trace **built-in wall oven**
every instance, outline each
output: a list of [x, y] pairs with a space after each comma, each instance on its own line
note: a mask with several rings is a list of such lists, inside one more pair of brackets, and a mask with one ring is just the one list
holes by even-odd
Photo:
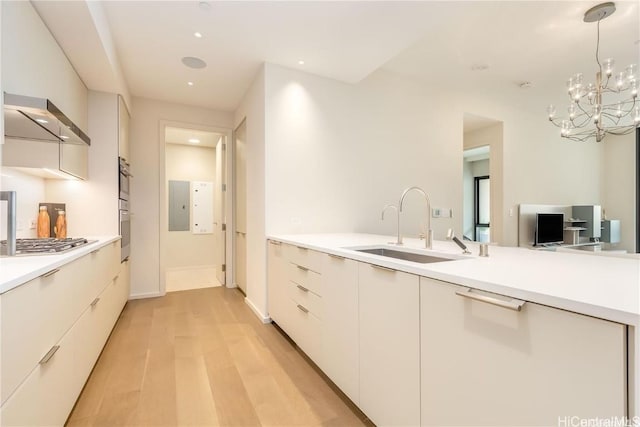
[[123, 157], [119, 157], [119, 199], [129, 201], [129, 182], [132, 175], [130, 174], [129, 165]]
[[121, 262], [127, 259], [130, 254], [130, 247], [131, 231], [130, 224], [129, 201], [130, 178], [132, 178], [129, 168], [129, 165], [124, 158], [119, 157], [119, 230], [121, 237]]

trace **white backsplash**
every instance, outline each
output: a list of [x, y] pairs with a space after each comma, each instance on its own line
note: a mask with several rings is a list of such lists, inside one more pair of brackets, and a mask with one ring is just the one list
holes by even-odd
[[[0, 189], [3, 191], [16, 191], [17, 211], [17, 238], [23, 238], [36, 237], [36, 228], [31, 228], [31, 223], [37, 219], [39, 202], [45, 201], [45, 179], [27, 174], [13, 168], [7, 167], [2, 167], [1, 172]], [[7, 209], [7, 203], [0, 203], [0, 240], [6, 239], [7, 227], [6, 221]]]

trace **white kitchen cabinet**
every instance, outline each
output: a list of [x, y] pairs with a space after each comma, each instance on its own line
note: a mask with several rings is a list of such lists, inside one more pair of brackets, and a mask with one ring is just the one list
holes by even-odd
[[518, 311], [469, 298], [480, 295], [502, 304], [513, 305], [514, 301], [507, 297], [474, 290], [436, 280], [421, 278], [420, 294], [421, 316], [421, 422], [423, 426], [470, 425], [479, 426], [556, 425], [565, 417], [577, 416], [583, 419], [626, 415], [626, 326], [615, 323], [528, 302]]
[[359, 338], [358, 315], [358, 265], [356, 261], [333, 255], [325, 254], [322, 266], [322, 297], [324, 308], [322, 322], [323, 370], [326, 374], [357, 406], [359, 402]]
[[287, 245], [277, 241], [269, 240], [268, 243], [268, 306], [270, 318], [278, 324], [282, 329], [287, 322], [286, 318], [285, 305], [288, 293], [287, 289], [288, 283], [288, 261], [285, 254], [285, 248]]
[[127, 108], [122, 96], [118, 95], [118, 140], [119, 156], [125, 159], [130, 162], [129, 151], [129, 128], [130, 116]]
[[419, 277], [369, 264], [359, 263], [359, 275], [358, 291], [359, 299], [359, 338], [360, 394], [359, 405], [363, 412], [377, 425], [415, 426], [420, 424], [420, 356]]
[[85, 381], [80, 382], [76, 370], [75, 352], [78, 344], [77, 328], [71, 328], [56, 345], [55, 353], [48, 359], [36, 364], [34, 369], [11, 397], [5, 402], [0, 410], [0, 424], [4, 426], [63, 426]]
[[2, 299], [0, 347], [2, 352], [2, 375], [0, 379], [2, 394], [2, 406], [0, 410], [0, 425], [62, 425], [70, 412], [103, 347], [128, 295], [127, 282], [118, 280], [121, 273], [119, 241], [114, 241], [80, 258], [0, 295]]
[[318, 366], [322, 367], [323, 361], [321, 320], [323, 316], [323, 305], [321, 291], [321, 276], [320, 271], [323, 254], [315, 251], [290, 245], [275, 241], [269, 241], [268, 258], [268, 266], [269, 312], [272, 319]]

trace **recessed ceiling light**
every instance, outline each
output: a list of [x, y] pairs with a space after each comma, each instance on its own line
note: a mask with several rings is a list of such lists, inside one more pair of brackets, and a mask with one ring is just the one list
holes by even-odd
[[195, 32], [194, 35], [197, 38], [202, 38], [202, 34], [199, 32]]
[[188, 86], [192, 86], [195, 84], [193, 83], [195, 82], [189, 81], [187, 82]]
[[67, 140], [65, 139], [69, 139], [69, 136], [63, 135], [58, 136], [62, 139]]
[[196, 138], [192, 138], [188, 139], [189, 144], [190, 143], [194, 143], [195, 144], [200, 143], [200, 140]]
[[305, 61], [303, 60], [299, 60], [298, 63], [300, 65], [304, 65], [305, 63]]
[[195, 57], [183, 57], [182, 59], [182, 63], [186, 66], [190, 68], [197, 69], [205, 68], [207, 65], [202, 59]]
[[36, 119], [37, 122], [44, 124], [48, 123], [48, 121], [44, 119]]

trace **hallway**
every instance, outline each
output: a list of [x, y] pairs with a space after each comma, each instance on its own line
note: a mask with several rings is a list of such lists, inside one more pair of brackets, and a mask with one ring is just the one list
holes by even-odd
[[217, 287], [169, 293], [165, 297], [128, 302], [66, 425], [197, 425], [201, 426], [314, 425], [360, 425], [364, 424], [288, 340], [272, 325], [262, 325], [243, 301], [243, 295], [235, 289]]

